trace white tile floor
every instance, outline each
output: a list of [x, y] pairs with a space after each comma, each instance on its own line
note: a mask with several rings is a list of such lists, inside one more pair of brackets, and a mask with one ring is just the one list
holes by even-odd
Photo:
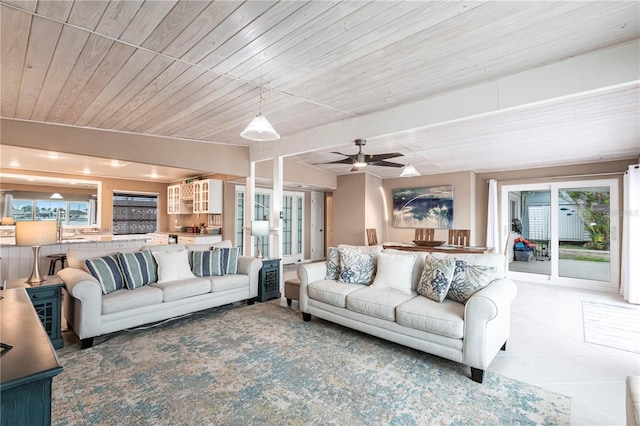
[[[640, 355], [584, 342], [582, 318], [582, 300], [624, 304], [621, 297], [615, 294], [537, 284], [518, 282], [518, 294], [512, 306], [511, 336], [505, 352], [500, 352], [489, 368], [489, 372], [494, 372], [572, 397], [571, 425], [625, 425], [625, 378], [629, 375], [640, 375]], [[285, 271], [285, 279], [296, 277], [295, 271]], [[286, 301], [283, 297], [281, 304], [286, 307]], [[293, 308], [298, 309], [297, 302], [293, 302]]]

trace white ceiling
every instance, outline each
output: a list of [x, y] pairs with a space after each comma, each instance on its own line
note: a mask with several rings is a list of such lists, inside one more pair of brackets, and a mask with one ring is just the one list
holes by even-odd
[[[263, 111], [283, 138], [333, 123], [379, 112], [640, 39], [640, 3], [623, 1], [473, 2], [371, 2], [141, 1], [50, 1], [0, 0], [2, 33], [2, 117], [213, 142], [249, 145], [239, 134], [257, 112], [260, 86], [269, 86]], [[398, 151], [404, 155], [391, 161], [413, 164], [422, 174], [467, 170], [488, 171], [629, 158], [640, 155], [640, 91], [637, 84], [588, 92], [536, 104], [367, 138], [366, 154]], [[75, 158], [62, 165], [25, 152], [8, 152], [2, 147], [2, 167], [10, 167], [11, 156], [16, 154], [22, 167], [82, 173], [85, 166], [106, 176], [146, 179], [152, 168], [144, 165], [112, 167], [102, 159]], [[357, 152], [350, 135], [341, 140], [320, 141], [313, 150], [289, 158], [309, 165], [341, 159], [331, 150], [351, 154]], [[397, 177], [399, 169], [372, 167], [366, 169], [381, 177]], [[324, 170], [337, 174], [349, 174], [350, 165], [317, 165]], [[182, 178], [181, 171], [157, 167], [157, 175]]]

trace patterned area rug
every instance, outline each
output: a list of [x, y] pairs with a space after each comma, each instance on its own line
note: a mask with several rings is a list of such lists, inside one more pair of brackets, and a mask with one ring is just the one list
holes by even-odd
[[621, 305], [596, 302], [582, 301], [584, 336], [585, 342], [592, 343], [613, 348], [636, 353], [640, 353], [640, 308], [630, 305]]
[[302, 425], [311, 424], [363, 425], [368, 424], [425, 425], [465, 424], [518, 425], [537, 424], [560, 425], [569, 423], [570, 398], [487, 371], [483, 385], [469, 379], [468, 367], [382, 340], [315, 318], [309, 323], [303, 322], [298, 312], [272, 303], [254, 305], [207, 311], [151, 328], [115, 334], [97, 340], [93, 348], [81, 351], [74, 335], [67, 331], [65, 345], [58, 353], [65, 370], [53, 382], [53, 424], [129, 425], [136, 424], [196, 425], [205, 424], [245, 425], [256, 424]]

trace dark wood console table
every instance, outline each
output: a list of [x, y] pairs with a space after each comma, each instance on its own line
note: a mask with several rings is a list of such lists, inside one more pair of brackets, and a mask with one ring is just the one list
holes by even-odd
[[0, 339], [3, 344], [12, 345], [11, 349], [2, 349], [0, 356], [0, 425], [51, 425], [51, 380], [63, 370], [50, 340], [36, 312], [29, 296], [24, 288], [17, 288], [0, 291]]
[[454, 246], [450, 245], [434, 246], [403, 245], [402, 245], [383, 244], [384, 249], [391, 249], [407, 251], [413, 251], [436, 252], [456, 254], [484, 254], [493, 252], [493, 247], [465, 246]]

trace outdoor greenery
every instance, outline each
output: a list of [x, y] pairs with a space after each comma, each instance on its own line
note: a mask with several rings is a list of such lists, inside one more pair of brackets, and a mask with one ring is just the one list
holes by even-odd
[[577, 213], [583, 221], [585, 229], [589, 234], [591, 241], [585, 244], [585, 248], [599, 250], [609, 250], [610, 244], [610, 238], [609, 234], [610, 224], [610, 195], [608, 191], [568, 191], [560, 193], [560, 198], [575, 205]]

